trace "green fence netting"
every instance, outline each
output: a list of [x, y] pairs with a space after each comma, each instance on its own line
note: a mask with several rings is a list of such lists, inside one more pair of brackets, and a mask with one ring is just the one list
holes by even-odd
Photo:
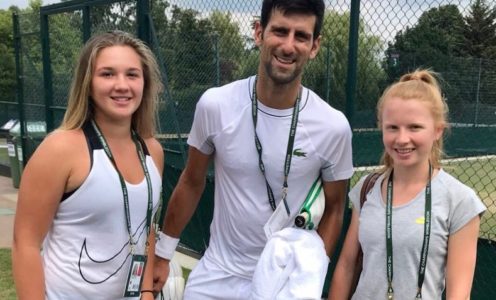
[[[382, 151], [381, 133], [376, 129], [375, 105], [383, 89], [402, 74], [417, 68], [430, 68], [441, 75], [443, 92], [449, 106], [450, 131], [446, 135], [446, 159], [443, 167], [460, 180], [475, 189], [488, 208], [481, 222], [478, 258], [472, 299], [496, 299], [496, 274], [492, 269], [496, 262], [496, 114], [496, 15], [492, 1], [452, 0], [384, 1], [326, 0], [327, 8], [322, 33], [322, 47], [317, 57], [305, 69], [304, 84], [315, 91], [330, 104], [346, 114], [353, 128], [353, 155], [356, 172], [350, 183], [355, 184], [360, 175], [376, 168]], [[206, 89], [254, 74], [258, 64], [258, 52], [252, 38], [252, 25], [259, 15], [262, 0], [232, 1], [194, 0], [135, 0], [121, 1], [103, 0], [85, 1], [79, 0], [42, 7], [41, 12], [17, 15], [18, 25], [15, 34], [20, 44], [16, 52], [19, 65], [16, 98], [0, 99], [0, 120], [22, 117], [24, 123], [31, 121], [46, 121], [48, 132], [57, 127], [63, 115], [74, 62], [83, 43], [93, 33], [115, 29], [136, 33], [152, 47], [160, 63], [166, 89], [161, 100], [159, 111], [159, 138], [166, 152], [166, 162], [164, 174], [164, 200], [168, 199], [184, 166], [187, 148], [186, 141], [197, 100]], [[197, 211], [181, 238], [182, 245], [201, 254], [208, 243], [210, 221], [213, 208], [213, 174], [210, 170], [205, 191]], [[23, 139], [30, 142], [25, 149], [27, 159], [40, 141], [25, 130]]]

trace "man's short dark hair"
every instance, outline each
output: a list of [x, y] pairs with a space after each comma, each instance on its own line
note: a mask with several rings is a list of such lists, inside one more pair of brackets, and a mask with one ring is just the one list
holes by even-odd
[[316, 21], [313, 34], [314, 39], [320, 35], [325, 9], [325, 5], [323, 0], [264, 0], [262, 5], [261, 20], [261, 24], [264, 29], [267, 25], [270, 19], [271, 15], [274, 10], [280, 10], [284, 15], [289, 14], [296, 13], [301, 14], [316, 15]]

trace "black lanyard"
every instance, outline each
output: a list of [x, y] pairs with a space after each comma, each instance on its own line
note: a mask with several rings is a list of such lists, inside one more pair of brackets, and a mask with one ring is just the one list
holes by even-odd
[[[421, 291], [425, 275], [427, 260], [430, 237], [431, 221], [431, 183], [432, 169], [429, 163], [429, 173], [428, 182], [425, 189], [424, 233], [423, 243], [421, 253], [418, 272], [417, 294], [415, 299], [422, 299]], [[388, 285], [387, 295], [387, 299], [392, 300], [394, 295], [392, 284], [393, 276], [393, 256], [392, 233], [392, 208], [393, 186], [393, 169], [388, 177], [387, 192], [386, 215], [386, 240], [387, 256], [386, 265]]]
[[[97, 124], [92, 120], [91, 122], [103, 147], [106, 154], [112, 163], [119, 177], [120, 182], [123, 195], [124, 208], [125, 212], [127, 229], [128, 230], [130, 247], [131, 253], [134, 254], [134, 245], [137, 243], [133, 240], [132, 233], [129, 203], [129, 196], [125, 181], [122, 175], [118, 169], [115, 160], [107, 143]], [[134, 130], [131, 130], [133, 142], [135, 143], [140, 162], [144, 172], [147, 184], [148, 194], [148, 199], [146, 219], [146, 225], [147, 237], [149, 236], [151, 224], [153, 206], [152, 193], [152, 185], [148, 169], [146, 165], [146, 160], [143, 149], [138, 136]], [[145, 243], [148, 249], [148, 239]], [[147, 255], [147, 249], [144, 254]]]
[[[290, 129], [284, 168], [284, 179], [282, 191], [282, 200], [285, 206], [286, 211], [289, 217], [290, 211], [286, 200], [288, 185], [288, 178], [291, 162], [294, 143], [296, 132], [299, 113], [299, 108], [301, 100], [301, 89], [300, 89], [293, 109], [291, 125]], [[258, 108], [256, 92], [257, 78], [256, 76], [253, 87], [253, 91], [251, 96], [252, 106], [252, 115], [254, 127], [255, 143], [259, 157], [259, 167], [264, 177], [266, 185], [269, 200], [272, 210], [276, 209], [274, 194], [268, 182], [265, 171], [265, 167], [262, 158], [262, 147], [256, 131]]]

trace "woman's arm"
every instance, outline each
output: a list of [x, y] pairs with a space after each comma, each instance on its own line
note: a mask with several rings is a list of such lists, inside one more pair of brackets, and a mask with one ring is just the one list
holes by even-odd
[[463, 227], [449, 237], [448, 244], [448, 248], [446, 274], [446, 300], [465, 300], [470, 299], [470, 295], [475, 268], [477, 248], [477, 242], [479, 231], [480, 217], [476, 216]]
[[32, 300], [45, 299], [45, 282], [40, 250], [43, 240], [51, 225], [67, 183], [71, 171], [70, 164], [70, 159], [67, 155], [67, 145], [64, 141], [66, 133], [55, 133], [50, 135], [42, 142], [28, 162], [22, 176], [18, 197], [14, 226], [14, 233], [12, 254], [13, 272], [18, 298]]
[[347, 232], [345, 240], [331, 282], [328, 299], [337, 300], [347, 300], [351, 298], [351, 291], [356, 264], [358, 256], [359, 248], [358, 234], [359, 216], [357, 211], [353, 208], [351, 222]]
[[[144, 291], [148, 291], [141, 294], [141, 300], [149, 299], [151, 300], [155, 299], [155, 293], [159, 292], [159, 288], [153, 286], [155, 285], [153, 276], [155, 260], [155, 245], [156, 239], [155, 228], [152, 228], [150, 235], [148, 239], [149, 246], [147, 256], [147, 263], [144, 277], [141, 290]], [[150, 138], [146, 140], [147, 146], [154, 161], [154, 162], [158, 169], [161, 176], [163, 177], [164, 163], [164, 153], [162, 145], [154, 138]], [[154, 291], [154, 293], [148, 292], [149, 291]]]
[[[148, 241], [149, 245], [147, 253], [147, 261], [145, 269], [144, 276], [141, 288], [142, 291], [153, 291], [153, 272], [155, 253], [155, 229], [152, 227], [150, 231], [150, 236], [149, 234]], [[141, 294], [141, 300], [148, 299], [154, 299], [154, 293], [149, 292], [145, 292]]]

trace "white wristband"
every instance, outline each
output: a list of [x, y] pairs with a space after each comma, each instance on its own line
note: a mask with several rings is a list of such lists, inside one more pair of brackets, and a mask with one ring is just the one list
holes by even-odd
[[179, 242], [179, 238], [174, 238], [167, 235], [160, 231], [155, 246], [155, 255], [168, 260], [171, 260], [174, 254], [176, 248]]

